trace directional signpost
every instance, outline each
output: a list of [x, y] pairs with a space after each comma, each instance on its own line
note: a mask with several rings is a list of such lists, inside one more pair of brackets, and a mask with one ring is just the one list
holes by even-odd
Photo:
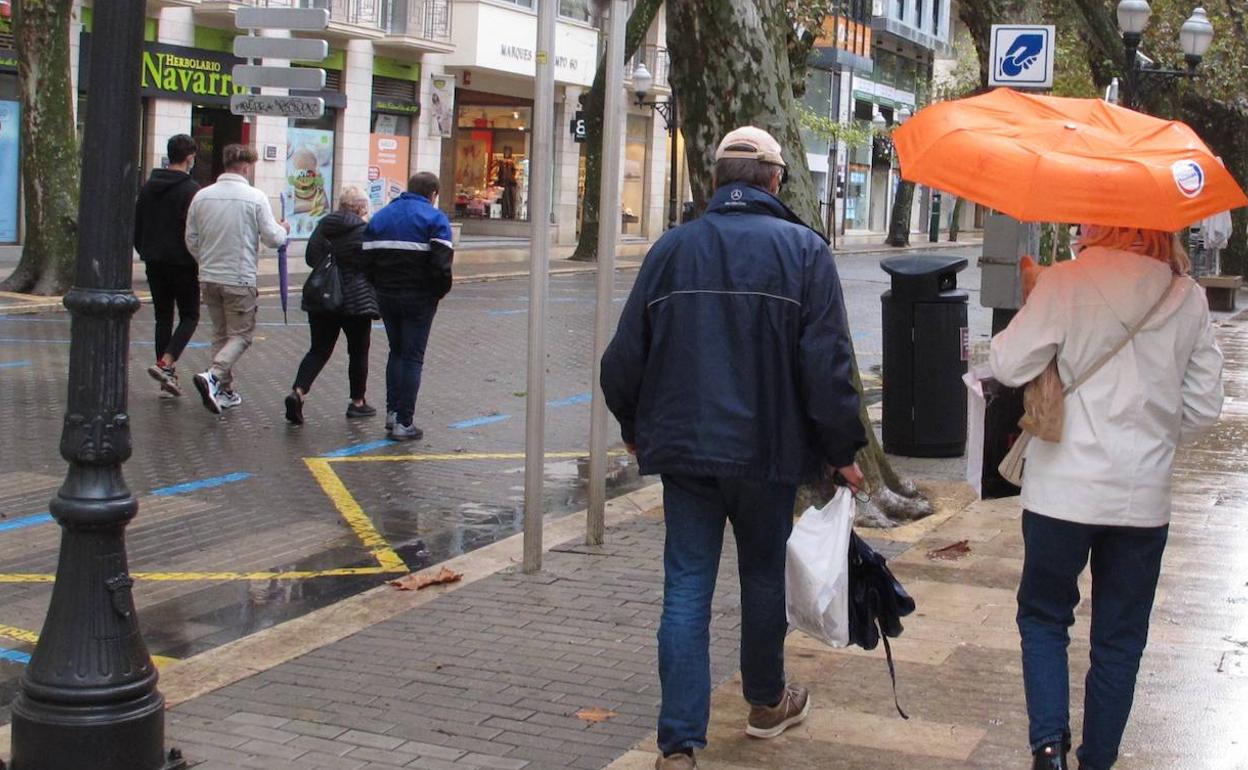
[[[252, 62], [258, 59], [273, 59], [307, 61], [323, 61], [328, 54], [328, 42], [320, 39], [256, 36], [256, 30], [307, 31], [323, 31], [328, 25], [329, 13], [323, 9], [285, 8], [240, 8], [236, 14], [236, 28], [249, 30], [249, 35], [235, 38], [234, 55], [247, 59], [249, 63], [233, 66], [233, 80], [237, 85], [252, 88], [277, 88], [290, 90], [317, 91], [325, 88], [326, 74], [323, 68], [258, 65]], [[324, 99], [317, 97], [248, 93], [231, 95], [230, 105], [232, 114], [248, 116], [262, 115], [306, 119], [320, 118], [324, 112]]]

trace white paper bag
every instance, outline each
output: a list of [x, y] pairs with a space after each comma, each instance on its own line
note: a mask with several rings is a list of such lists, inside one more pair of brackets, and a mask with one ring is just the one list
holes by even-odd
[[849, 641], [848, 618], [848, 548], [856, 509], [852, 492], [842, 487], [823, 509], [809, 508], [797, 522], [787, 544], [786, 579], [786, 611], [789, 624], [812, 637], [835, 647], [846, 647]]

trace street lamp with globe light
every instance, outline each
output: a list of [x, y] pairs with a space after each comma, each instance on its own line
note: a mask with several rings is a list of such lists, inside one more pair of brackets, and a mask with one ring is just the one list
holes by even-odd
[[635, 105], [641, 107], [649, 107], [662, 117], [669, 135], [670, 149], [669, 153], [670, 165], [669, 175], [668, 228], [676, 227], [678, 221], [677, 207], [678, 195], [678, 179], [677, 130], [679, 125], [676, 99], [674, 93], [665, 100], [646, 101], [653, 88], [654, 79], [644, 62], [639, 61], [632, 74], [633, 88], [636, 96]]
[[1123, 97], [1124, 105], [1138, 110], [1142, 103], [1142, 98], [1147, 89], [1171, 82], [1181, 78], [1195, 78], [1200, 64], [1212, 43], [1214, 35], [1214, 29], [1204, 8], [1196, 8], [1181, 27], [1179, 42], [1187, 65], [1185, 69], [1161, 67], [1140, 57], [1139, 47], [1151, 16], [1151, 8], [1147, 0], [1120, 0], [1116, 10], [1117, 18], [1127, 56], [1127, 69]]

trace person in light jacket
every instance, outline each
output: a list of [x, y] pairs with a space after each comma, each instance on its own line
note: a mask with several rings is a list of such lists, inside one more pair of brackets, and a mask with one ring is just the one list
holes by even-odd
[[186, 246], [198, 262], [202, 296], [213, 325], [212, 364], [208, 370], [196, 375], [193, 380], [206, 408], [216, 414], [241, 404], [242, 400], [233, 387], [233, 367], [252, 342], [256, 325], [257, 297], [256, 275], [260, 241], [274, 249], [285, 243], [290, 225], [276, 222], [267, 196], [248, 182], [258, 157], [255, 150], [245, 145], [227, 145], [223, 151], [225, 170], [216, 183], [201, 190], [192, 201], [187, 217]]
[[1027, 451], [1022, 487], [1024, 560], [1017, 611], [1034, 770], [1065, 770], [1070, 747], [1068, 634], [1080, 596], [1077, 580], [1090, 560], [1092, 576], [1091, 668], [1086, 681], [1082, 744], [1077, 753], [1081, 770], [1107, 770], [1115, 763], [1132, 702], [1171, 515], [1171, 482], [1176, 450], [1184, 439], [1216, 423], [1222, 404], [1222, 356], [1215, 341], [1204, 291], [1187, 276], [1189, 261], [1173, 234], [1147, 230], [1085, 226], [1077, 259], [1043, 270], [1021, 311], [991, 345], [991, 369], [1000, 383], [1017, 387], [1037, 377], [1055, 356], [1063, 383], [1073, 383], [1112, 350], [1165, 294], [1163, 303], [1134, 339], [1065, 399], [1061, 441], [1033, 440]]
[[366, 400], [372, 322], [381, 317], [375, 291], [367, 276], [367, 259], [361, 247], [370, 205], [367, 195], [359, 187], [347, 186], [340, 191], [338, 211], [327, 216], [319, 222], [308, 241], [305, 257], [307, 265], [314, 269], [332, 254], [340, 277], [343, 297], [342, 307], [336, 312], [325, 312], [309, 304], [307, 291], [303, 295], [303, 309], [308, 312], [311, 346], [300, 363], [291, 392], [285, 399], [285, 418], [292, 424], [303, 424], [303, 404], [312, 384], [332, 355], [340, 332], [347, 338], [350, 399], [346, 412], [346, 418], [366, 418], [376, 415], [376, 410]]

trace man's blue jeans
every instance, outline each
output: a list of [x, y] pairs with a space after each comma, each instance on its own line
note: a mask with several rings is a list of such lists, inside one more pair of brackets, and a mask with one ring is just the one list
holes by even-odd
[[420, 292], [386, 293], [378, 291], [378, 300], [389, 344], [389, 351], [386, 372], [386, 411], [397, 413], [397, 422], [403, 425], [411, 425], [421, 381], [426, 348], [438, 302], [436, 298]]
[[1096, 526], [1064, 521], [1025, 511], [1023, 518], [1025, 561], [1018, 596], [1017, 622], [1021, 633], [1024, 680], [1033, 751], [1046, 744], [1070, 739], [1069, 710], [1068, 628], [1074, 623], [1074, 610], [1080, 598], [1077, 580], [1090, 559], [1092, 574], [1091, 667], [1086, 679], [1083, 735], [1078, 754], [1081, 770], [1109, 770], [1115, 762], [1132, 704], [1139, 664], [1147, 639], [1149, 621], [1169, 526], [1150, 528]]
[[666, 536], [664, 555], [665, 578], [663, 612], [658, 635], [662, 703], [658, 727], [658, 746], [665, 755], [684, 748], [705, 748], [711, 696], [709, 625], [726, 521], [731, 521], [737, 543], [741, 597], [741, 666], [745, 699], [753, 705], [773, 705], [782, 698], [785, 685], [783, 649], [787, 626], [785, 606], [785, 572], [786, 542], [792, 530], [796, 486], [746, 480], [663, 475]]

